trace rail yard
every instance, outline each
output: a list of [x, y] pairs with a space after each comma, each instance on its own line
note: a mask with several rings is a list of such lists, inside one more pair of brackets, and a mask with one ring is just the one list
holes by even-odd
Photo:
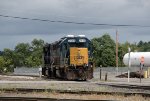
[[150, 0], [74, 0], [1, 0], [0, 7], [0, 83], [0, 101], [76, 101], [87, 101], [91, 100], [98, 101], [150, 101], [150, 22]]
[[[108, 78], [109, 78], [106, 82], [104, 79], [100, 80], [99, 77], [99, 72], [95, 71], [94, 74], [94, 78], [90, 80], [84, 81], [68, 81], [61, 79], [49, 79], [45, 77], [40, 78], [37, 72], [37, 75], [20, 75], [18, 74], [0, 75], [0, 87], [1, 91], [0, 95], [3, 100], [7, 100], [6, 97], [11, 100], [11, 97], [19, 97], [15, 99], [23, 98], [21, 97], [30, 99], [39, 98], [39, 100], [43, 98], [47, 99], [50, 98], [54, 100], [70, 99], [75, 100], [103, 100], [121, 100], [121, 98], [123, 98], [127, 101], [128, 100], [139, 99], [147, 101], [149, 101], [150, 93], [150, 78], [144, 79], [142, 79], [142, 83], [140, 83], [138, 78], [130, 78], [130, 83], [127, 82], [127, 78], [116, 78], [113, 73], [109, 73]], [[104, 75], [102, 75], [102, 78], [104, 78]]]
[[[144, 67], [136, 67], [125, 67], [115, 68], [117, 67], [102, 67], [102, 65], [99, 67], [95, 67], [95, 64], [93, 55], [92, 44], [90, 40], [83, 35], [73, 36], [75, 35], [68, 35], [53, 43], [49, 44], [48, 43], [43, 46], [43, 56], [42, 60], [43, 64], [38, 67], [34, 68], [28, 68], [30, 67], [24, 68], [22, 67], [14, 68], [13, 73], [0, 74], [0, 99], [5, 100], [72, 100], [120, 100], [124, 99], [126, 101], [135, 100], [149, 101], [150, 95], [150, 69], [147, 64], [145, 68], [143, 59], [140, 65]], [[132, 59], [137, 61], [137, 65], [141, 62], [137, 59], [139, 59], [140, 56]], [[126, 62], [129, 60], [126, 56]], [[129, 68], [130, 68], [130, 74], [129, 73]], [[147, 57], [145, 60], [147, 61]]]

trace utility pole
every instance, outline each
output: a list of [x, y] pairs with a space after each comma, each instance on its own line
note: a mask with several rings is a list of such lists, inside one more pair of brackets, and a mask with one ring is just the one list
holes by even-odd
[[128, 82], [131, 82], [129, 81], [130, 75], [130, 68], [131, 64], [130, 55], [131, 50], [129, 46], [128, 48]]
[[116, 29], [116, 66], [117, 76], [118, 74], [118, 31]]
[[140, 59], [140, 84], [141, 82], [142, 71], [144, 66], [144, 59], [143, 55]]
[[100, 81], [102, 77], [102, 65], [100, 65]]

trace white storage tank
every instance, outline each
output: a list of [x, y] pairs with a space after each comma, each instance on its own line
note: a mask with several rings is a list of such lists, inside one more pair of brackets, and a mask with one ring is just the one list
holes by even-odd
[[[131, 52], [130, 55], [131, 62], [131, 66], [138, 66], [139, 68], [141, 61], [144, 61], [144, 66], [148, 67], [149, 65], [150, 67], [150, 52]], [[129, 56], [128, 55], [130, 54], [126, 53], [124, 56], [123, 61], [126, 66], [128, 65], [128, 58]]]

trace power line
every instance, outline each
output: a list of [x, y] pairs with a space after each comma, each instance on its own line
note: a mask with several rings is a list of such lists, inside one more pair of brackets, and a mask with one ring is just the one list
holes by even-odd
[[[54, 14], [50, 13], [51, 14], [45, 14], [44, 12], [44, 14], [40, 12], [30, 12], [32, 13], [29, 12], [27, 13], [34, 14], [38, 14], [39, 15], [40, 13], [40, 17], [42, 15], [47, 15], [56, 17], [60, 18], [59, 17], [71, 18], [75, 18], [86, 19], [98, 19], [98, 17], [88, 16], [83, 16], [85, 17], [81, 16], [83, 17], [80, 16], [68, 15], [60, 15], [56, 14], [58, 15]], [[19, 9], [15, 10], [14, 9], [10, 11], [13, 11], [11, 12], [22, 13], [22, 10], [17, 10]], [[1, 9], [0, 8], [0, 12], [8, 12], [8, 9], [3, 9], [5, 8]]]
[[88, 25], [103, 26], [111, 26], [126, 27], [150, 27], [150, 26], [141, 25], [137, 25], [123, 24], [112, 24], [98, 23], [92, 23], [80, 22], [66, 21], [60, 20], [56, 20], [42, 19], [36, 18], [22, 17], [16, 16], [4, 15], [0, 14], [0, 17], [11, 18], [18, 19], [27, 20], [31, 20], [40, 21], [47, 22], [60, 23], [73, 24], [84, 25]]

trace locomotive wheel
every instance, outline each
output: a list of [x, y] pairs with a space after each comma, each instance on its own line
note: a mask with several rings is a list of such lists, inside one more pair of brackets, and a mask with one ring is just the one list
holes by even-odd
[[84, 72], [82, 73], [80, 78], [82, 79], [80, 80], [86, 81], [87, 77], [86, 76], [86, 72], [82, 71]]
[[75, 80], [76, 76], [74, 72], [75, 71], [68, 71], [66, 75], [67, 77], [66, 76], [67, 80]]
[[53, 77], [56, 77], [56, 69], [57, 68], [53, 67]]
[[48, 68], [48, 76], [51, 77], [51, 68]]
[[46, 74], [45, 71], [46, 73], [46, 68], [44, 66], [42, 69], [42, 75], [46, 76], [44, 75]]
[[92, 68], [88, 70], [87, 73], [87, 79], [92, 79], [93, 77], [93, 69]]
[[61, 76], [61, 78], [65, 79], [65, 72], [64, 68], [60, 68], [59, 71], [59, 72]]

